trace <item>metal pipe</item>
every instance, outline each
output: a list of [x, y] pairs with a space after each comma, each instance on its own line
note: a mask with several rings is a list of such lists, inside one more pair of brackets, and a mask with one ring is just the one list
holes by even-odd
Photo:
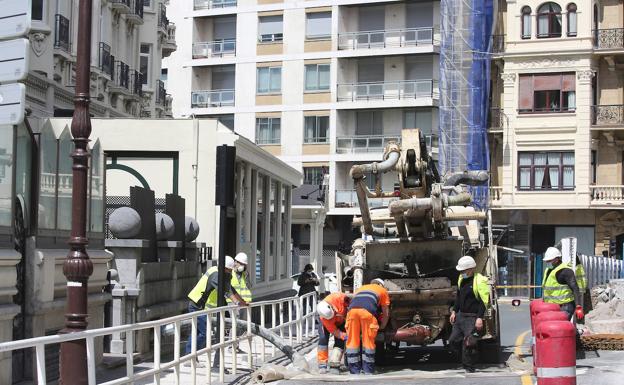
[[392, 202], [389, 204], [389, 208], [390, 212], [394, 215], [403, 213], [408, 210], [430, 210], [432, 207], [432, 198], [411, 198], [409, 199], [401, 200]]
[[387, 150], [386, 159], [379, 163], [375, 162], [366, 164], [353, 165], [349, 173], [354, 180], [363, 178], [365, 173], [370, 172], [376, 174], [381, 173], [385, 173], [391, 170], [398, 162], [400, 158], [400, 150], [397, 144], [393, 144], [389, 145]]
[[456, 195], [448, 196], [447, 200], [448, 206], [464, 206], [469, 205], [472, 201], [472, 196], [470, 193], [466, 192], [462, 192], [462, 193]]
[[356, 192], [360, 209], [362, 220], [363, 225], [365, 234], [373, 235], [373, 228], [371, 220], [370, 211], [368, 206], [368, 202], [365, 189], [367, 188], [364, 184], [363, 177], [355, 181]]
[[487, 215], [483, 212], [466, 212], [458, 213], [446, 211], [445, 215], [443, 218], [444, 221], [451, 221], [472, 220], [476, 220], [481, 221], [486, 219]]
[[481, 185], [487, 182], [489, 178], [487, 171], [481, 170], [474, 170], [468, 171], [460, 172], [452, 174], [445, 180], [444, 185], [447, 186], [455, 186], [459, 184], [463, 184], [475, 186], [476, 185]]

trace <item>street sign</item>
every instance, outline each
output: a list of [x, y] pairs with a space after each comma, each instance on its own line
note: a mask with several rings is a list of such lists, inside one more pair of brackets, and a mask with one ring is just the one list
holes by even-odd
[[7, 124], [12, 125], [21, 123], [24, 118], [25, 94], [25, 85], [21, 83], [14, 83], [12, 84], [0, 85], [0, 125]]
[[28, 71], [29, 62], [28, 58], [28, 54], [30, 47], [29, 39], [13, 39], [15, 40], [0, 41], [0, 83], [13, 82], [22, 80], [26, 78]]
[[31, 25], [31, 1], [27, 0], [0, 0], [0, 40], [26, 36], [25, 35], [30, 31]]

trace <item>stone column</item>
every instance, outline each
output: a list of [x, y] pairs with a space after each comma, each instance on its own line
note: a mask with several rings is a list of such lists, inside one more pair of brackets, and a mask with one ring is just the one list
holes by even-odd
[[517, 112], [517, 94], [516, 81], [517, 77], [516, 73], [504, 73], [500, 75], [503, 82], [504, 93], [503, 96], [503, 106], [502, 111], [508, 116], [509, 126], [503, 129], [503, 156], [502, 160], [503, 164], [502, 180], [500, 182], [502, 188], [501, 199], [501, 205], [507, 205], [513, 203], [513, 197], [515, 182], [514, 164], [515, 160], [515, 123]]

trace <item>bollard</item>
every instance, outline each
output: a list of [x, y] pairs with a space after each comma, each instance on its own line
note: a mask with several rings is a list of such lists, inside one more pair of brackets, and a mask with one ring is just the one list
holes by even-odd
[[[546, 303], [541, 299], [537, 299], [530, 302], [530, 316], [532, 336], [531, 341], [531, 349], [534, 362], [535, 362], [537, 354], [535, 347], [535, 338], [537, 327], [535, 324], [535, 322], [537, 315], [543, 312], [550, 311], [560, 311], [559, 305], [551, 303]], [[536, 368], [534, 364], [534, 375], [536, 372]]]
[[[569, 321], [567, 318], [567, 314], [562, 311], [558, 310], [556, 311], [548, 311], [542, 312], [536, 315], [534, 320], [535, 328], [539, 330], [539, 326], [544, 322], [553, 321]], [[533, 370], [535, 375], [537, 372], [537, 368], [539, 365], [539, 356], [535, 350], [533, 357]]]
[[539, 357], [537, 371], [537, 385], [576, 385], [576, 329], [574, 325], [567, 321], [545, 321], [537, 326], [536, 339], [536, 350]]

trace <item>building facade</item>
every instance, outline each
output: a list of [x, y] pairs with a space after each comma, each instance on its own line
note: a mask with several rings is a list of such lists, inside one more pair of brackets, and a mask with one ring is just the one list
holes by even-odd
[[[499, 21], [494, 39], [494, 52], [490, 138], [492, 173], [491, 197], [495, 223], [509, 225], [507, 244], [523, 250], [540, 264], [542, 252], [565, 236], [576, 236], [579, 242], [578, 251], [584, 254], [610, 255], [622, 258], [624, 191], [623, 167], [624, 141], [624, 94], [622, 66], [624, 62], [623, 8], [622, 1], [499, 1]], [[531, 269], [539, 274], [541, 270], [517, 258], [510, 258], [516, 265], [516, 270]]]
[[[138, 117], [142, 116], [163, 117], [170, 115], [170, 102], [161, 75], [161, 60], [175, 50], [175, 25], [169, 22], [166, 15], [166, 0], [93, 0], [91, 59], [91, 114], [100, 117]], [[29, 37], [31, 46], [30, 59], [30, 70], [25, 83], [27, 87], [27, 107], [31, 117], [71, 116], [73, 111], [78, 24], [78, 0], [32, 0], [32, 27]]]
[[[418, 127], [423, 130], [430, 145], [437, 142], [439, 22], [439, 1], [390, 1], [318, 0], [312, 1], [218, 0], [177, 1], [170, 15], [178, 27], [179, 50], [166, 60], [175, 116], [214, 117], [304, 173], [304, 184], [320, 185], [324, 175], [329, 174], [329, 192], [326, 198], [328, 213], [324, 244], [329, 251], [342, 240], [352, 240], [351, 217], [359, 211], [349, 171], [354, 164], [381, 160], [385, 143], [401, 139], [401, 129]], [[383, 175], [383, 189], [393, 189], [395, 176]], [[329, 259], [325, 265], [332, 271], [334, 263]]]

